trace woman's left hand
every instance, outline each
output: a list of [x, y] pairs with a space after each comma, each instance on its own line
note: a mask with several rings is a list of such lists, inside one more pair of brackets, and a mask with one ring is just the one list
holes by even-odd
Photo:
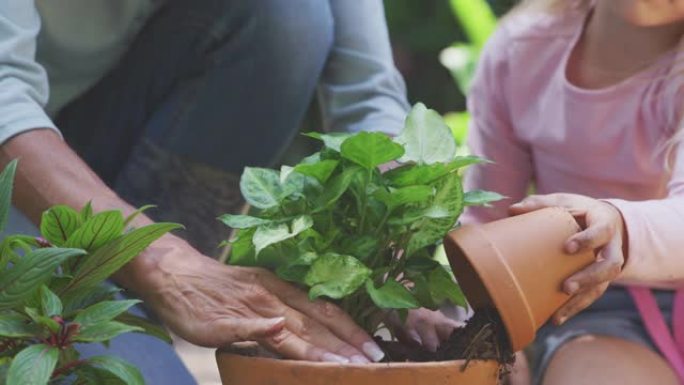
[[581, 195], [573, 194], [558, 193], [546, 195], [533, 195], [510, 207], [510, 213], [515, 215], [533, 211], [548, 207], [561, 207], [566, 209], [579, 220], [584, 220], [586, 227], [581, 231], [567, 239], [564, 246], [566, 253], [575, 254], [589, 250], [595, 250], [597, 257], [596, 262], [568, 278], [563, 285], [563, 291], [572, 296], [569, 301], [554, 314], [553, 321], [557, 324], [561, 324], [565, 321], [590, 305], [604, 293], [610, 283], [618, 277], [624, 264], [623, 244], [626, 240], [624, 225], [622, 216], [618, 209], [608, 203]]

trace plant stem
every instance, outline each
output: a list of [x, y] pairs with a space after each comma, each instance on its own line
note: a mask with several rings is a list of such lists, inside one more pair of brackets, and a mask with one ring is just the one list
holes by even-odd
[[76, 367], [86, 363], [86, 361], [84, 360], [76, 360], [70, 362], [55, 370], [52, 375], [51, 378], [56, 378], [61, 375], [65, 374], [72, 369]]
[[359, 226], [359, 235], [364, 233], [365, 222], [367, 209], [368, 198], [367, 194], [368, 186], [370, 182], [372, 175], [373, 169], [368, 169], [368, 173], [364, 176], [366, 176], [364, 183], [362, 194], [362, 204], [360, 208], [361, 210], [361, 216]]

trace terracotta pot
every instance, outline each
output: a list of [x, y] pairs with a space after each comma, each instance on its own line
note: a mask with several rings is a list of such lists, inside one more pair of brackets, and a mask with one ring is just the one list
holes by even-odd
[[465, 225], [451, 232], [445, 239], [444, 245], [452, 269], [473, 309], [495, 306], [507, 331], [512, 349], [517, 352], [533, 341], [536, 331], [570, 298], [562, 290], [562, 283], [570, 276], [593, 262], [595, 257], [592, 251], [570, 256], [563, 251], [564, 241], [580, 230], [578, 223], [566, 210], [558, 208], [549, 208], [481, 225]]
[[231, 352], [217, 351], [217, 361], [223, 385], [376, 385], [380, 384], [403, 385], [493, 385], [498, 384], [499, 364], [494, 361], [471, 361], [464, 372], [460, 370], [465, 361], [453, 361], [421, 363], [344, 364], [322, 363], [250, 356], [237, 354], [233, 348]]

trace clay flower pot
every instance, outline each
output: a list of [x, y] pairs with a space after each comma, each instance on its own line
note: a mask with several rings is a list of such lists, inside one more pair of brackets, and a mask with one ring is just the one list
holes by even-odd
[[518, 351], [533, 341], [536, 331], [570, 298], [562, 290], [562, 283], [571, 275], [592, 263], [595, 259], [593, 251], [569, 256], [563, 250], [564, 242], [572, 235], [580, 231], [579, 225], [566, 210], [558, 208], [549, 208], [481, 225], [465, 225], [451, 232], [445, 239], [444, 244], [451, 267], [473, 309], [493, 306], [498, 311], [509, 337], [513, 351]]
[[217, 350], [217, 361], [223, 385], [376, 385], [381, 384], [404, 385], [494, 385], [498, 383], [499, 365], [496, 361], [471, 361], [465, 370], [461, 371], [464, 361], [452, 361], [421, 363], [338, 364], [301, 361], [249, 356], [254, 353], [247, 351], [240, 352], [233, 348], [230, 352]]

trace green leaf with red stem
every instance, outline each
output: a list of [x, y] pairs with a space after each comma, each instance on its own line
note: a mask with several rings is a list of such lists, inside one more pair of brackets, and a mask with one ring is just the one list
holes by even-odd
[[46, 385], [50, 378], [57, 363], [59, 355], [59, 350], [55, 347], [42, 344], [36, 344], [28, 347], [17, 354], [12, 361], [7, 374], [7, 385]]

